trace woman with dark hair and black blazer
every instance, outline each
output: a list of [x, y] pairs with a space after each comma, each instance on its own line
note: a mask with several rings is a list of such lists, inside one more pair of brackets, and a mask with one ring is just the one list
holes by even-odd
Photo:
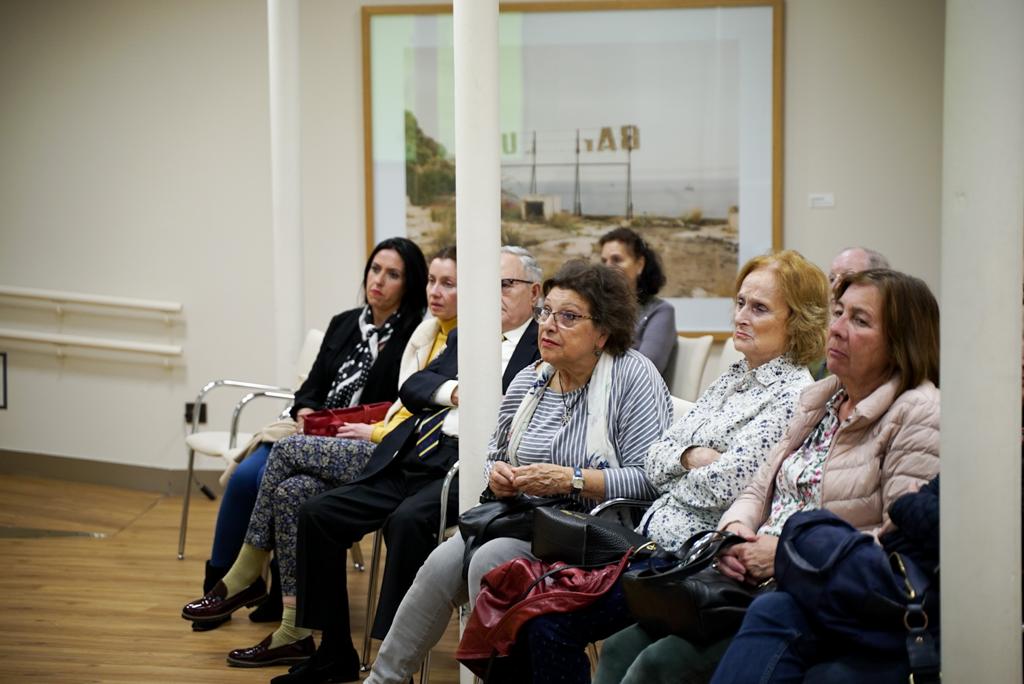
[[[230, 476], [219, 508], [211, 556], [205, 568], [204, 592], [209, 591], [226, 573], [240, 551], [270, 452], [276, 441], [302, 431], [302, 419], [307, 414], [322, 408], [340, 408], [362, 404], [395, 400], [398, 391], [400, 362], [413, 332], [422, 321], [426, 305], [427, 268], [425, 259], [418, 245], [405, 238], [391, 238], [378, 243], [366, 261], [362, 281], [363, 305], [334, 316], [327, 329], [317, 357], [307, 378], [297, 392], [291, 413], [294, 423], [278, 423], [263, 430], [264, 439], [241, 462]], [[280, 618], [280, 598], [267, 603], [267, 608], [253, 613], [255, 621], [272, 621]], [[193, 624], [193, 629], [199, 631], [215, 628], [227, 619]]]
[[636, 296], [639, 306], [634, 338], [633, 347], [653, 362], [660, 373], [664, 376], [676, 343], [675, 311], [672, 305], [656, 296], [666, 282], [659, 255], [635, 232], [629, 228], [619, 227], [605, 234], [599, 240], [601, 263], [622, 271]]

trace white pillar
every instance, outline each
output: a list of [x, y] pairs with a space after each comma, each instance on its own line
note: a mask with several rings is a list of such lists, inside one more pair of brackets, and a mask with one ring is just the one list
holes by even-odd
[[943, 131], [941, 388], [942, 400], [941, 469], [941, 536], [943, 680], [951, 682], [1021, 682], [1021, 500], [1020, 383], [1022, 268], [1024, 205], [1024, 4], [1019, 0], [947, 0]]
[[460, 438], [460, 509], [464, 510], [476, 502], [484, 485], [482, 467], [488, 439], [494, 428], [501, 394], [500, 377], [500, 191], [498, 63], [498, 0], [456, 0], [454, 4], [454, 66], [456, 181], [456, 227], [458, 252], [459, 312]]
[[295, 364], [304, 334], [304, 312], [300, 157], [301, 127], [299, 97], [299, 8], [297, 0], [267, 0], [268, 22], [270, 120], [273, 233], [272, 251], [273, 315], [275, 338], [275, 381], [285, 386], [293, 386], [296, 379]]

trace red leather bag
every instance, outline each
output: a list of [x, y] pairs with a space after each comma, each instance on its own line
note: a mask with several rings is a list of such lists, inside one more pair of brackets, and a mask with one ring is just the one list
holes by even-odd
[[557, 612], [570, 612], [589, 605], [610, 590], [623, 572], [631, 556], [631, 550], [617, 563], [596, 568], [584, 568], [521, 558], [514, 559], [491, 570], [481, 580], [482, 587], [456, 653], [456, 658], [478, 676], [485, 677], [492, 657], [507, 655], [515, 642], [518, 631], [527, 621], [540, 615]]
[[306, 415], [303, 420], [303, 434], [310, 435], [333, 437], [337, 435], [337, 428], [344, 423], [373, 423], [382, 420], [393, 402], [379, 402], [340, 409], [327, 409], [314, 412]]

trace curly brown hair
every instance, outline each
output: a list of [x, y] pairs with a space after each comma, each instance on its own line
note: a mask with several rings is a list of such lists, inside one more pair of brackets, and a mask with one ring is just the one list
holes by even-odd
[[624, 275], [617, 270], [581, 259], [573, 259], [562, 265], [553, 277], [543, 282], [543, 292], [545, 296], [554, 288], [569, 290], [576, 293], [587, 302], [594, 325], [608, 336], [604, 350], [614, 356], [620, 356], [632, 346], [637, 310], [636, 299], [631, 291]]

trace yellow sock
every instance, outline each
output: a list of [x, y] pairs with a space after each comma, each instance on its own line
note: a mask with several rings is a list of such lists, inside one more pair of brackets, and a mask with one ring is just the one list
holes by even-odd
[[271, 551], [258, 548], [246, 542], [242, 547], [234, 563], [222, 579], [227, 589], [227, 596], [230, 597], [249, 586], [260, 577]]
[[282, 618], [279, 628], [273, 633], [270, 648], [277, 648], [281, 646], [297, 642], [312, 634], [312, 630], [304, 628], [300, 628], [295, 625], [296, 610], [295, 606], [284, 605], [283, 609]]

